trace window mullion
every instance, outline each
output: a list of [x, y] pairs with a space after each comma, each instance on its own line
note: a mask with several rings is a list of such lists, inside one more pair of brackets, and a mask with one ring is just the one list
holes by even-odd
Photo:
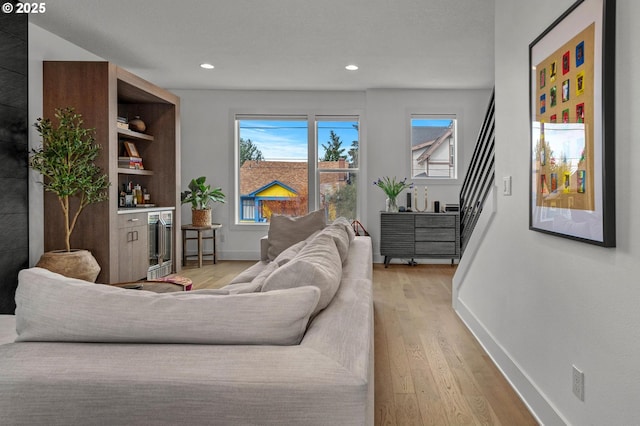
[[317, 138], [316, 116], [313, 114], [307, 115], [308, 126], [307, 124], [308, 134], [308, 205], [309, 211], [315, 211], [318, 207], [318, 193], [319, 189], [317, 184], [318, 180], [318, 158], [317, 147], [318, 143]]

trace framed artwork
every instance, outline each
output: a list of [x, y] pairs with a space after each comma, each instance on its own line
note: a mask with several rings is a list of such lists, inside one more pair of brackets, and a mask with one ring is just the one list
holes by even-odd
[[124, 141], [123, 143], [128, 156], [131, 157], [140, 157], [139, 153], [134, 143], [130, 141]]
[[[606, 247], [616, 247], [615, 213], [614, 108], [615, 26], [615, 0], [578, 0], [544, 31], [529, 45], [530, 129], [530, 192], [529, 229], [540, 232]], [[546, 76], [552, 83], [559, 74], [559, 86], [546, 84]]]

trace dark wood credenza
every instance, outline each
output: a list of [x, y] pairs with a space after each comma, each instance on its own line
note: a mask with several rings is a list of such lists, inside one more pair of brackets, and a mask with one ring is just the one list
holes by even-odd
[[395, 213], [381, 212], [381, 222], [380, 254], [385, 257], [384, 262], [386, 268], [393, 258], [404, 258], [411, 259], [409, 264], [415, 264], [414, 258], [450, 258], [453, 264], [454, 260], [460, 258], [460, 222], [458, 213], [406, 212]]

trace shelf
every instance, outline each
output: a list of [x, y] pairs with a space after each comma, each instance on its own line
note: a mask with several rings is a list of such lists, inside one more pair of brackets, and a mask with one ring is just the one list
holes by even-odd
[[129, 138], [146, 141], [153, 141], [154, 137], [150, 135], [138, 132], [128, 129], [118, 128], [117, 131], [119, 136], [125, 136]]
[[154, 172], [150, 170], [144, 170], [125, 168], [118, 168], [117, 171], [120, 174], [137, 175], [146, 176], [150, 176], [154, 174]]

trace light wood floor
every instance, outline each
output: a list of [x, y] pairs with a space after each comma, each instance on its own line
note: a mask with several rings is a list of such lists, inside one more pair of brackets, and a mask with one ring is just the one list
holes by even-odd
[[[509, 425], [537, 425], [535, 420], [474, 338], [459, 319], [451, 307], [451, 280], [456, 268], [449, 265], [420, 265], [413, 267], [393, 263], [386, 270], [382, 264], [374, 264], [375, 372], [375, 425]], [[217, 288], [226, 284], [231, 278], [255, 262], [219, 261], [217, 265], [208, 265], [201, 268], [186, 266], [180, 274], [193, 280], [195, 288]]]

